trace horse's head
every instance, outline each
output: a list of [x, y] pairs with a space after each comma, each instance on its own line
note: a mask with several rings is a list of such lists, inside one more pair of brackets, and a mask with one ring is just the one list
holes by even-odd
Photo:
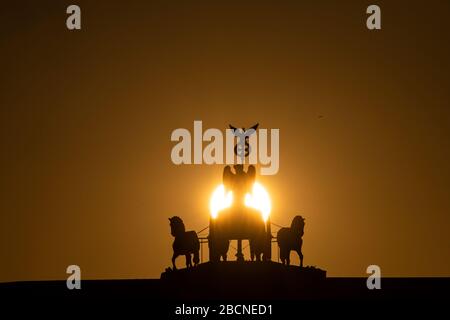
[[304, 223], [305, 219], [302, 216], [298, 215], [297, 216], [296, 215], [292, 221], [291, 225], [291, 229], [295, 231], [296, 232], [302, 233], [304, 228], [305, 222]]
[[180, 217], [176, 216], [169, 218], [171, 230], [171, 235], [175, 237], [185, 232], [185, 227], [183, 221]]

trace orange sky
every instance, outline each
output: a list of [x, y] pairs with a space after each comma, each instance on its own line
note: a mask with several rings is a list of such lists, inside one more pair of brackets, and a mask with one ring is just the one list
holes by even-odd
[[384, 276], [450, 276], [449, 232], [450, 212], [450, 80], [449, 1], [430, 1], [416, 5], [410, 1], [377, 1], [382, 10], [382, 31], [370, 32], [365, 28], [366, 1], [348, 1], [337, 4], [331, 1], [311, 1], [311, 5], [293, 1], [205, 2], [103, 1], [78, 1], [82, 11], [82, 31], [70, 32], [65, 27], [67, 1], [18, 2], [3, 6], [0, 18], [1, 86], [1, 133], [0, 281], [66, 278], [65, 269], [70, 264], [80, 265], [83, 278], [156, 278], [169, 265], [172, 252], [168, 216], [181, 215], [188, 230], [200, 230], [208, 224], [208, 200], [215, 186], [220, 183], [223, 166], [175, 166], [170, 160], [172, 129], [183, 127], [192, 130], [193, 120], [202, 120], [205, 128], [225, 128], [229, 123], [244, 127], [259, 122], [262, 128], [280, 128], [280, 169], [277, 175], [258, 178], [271, 193], [273, 205], [272, 221], [286, 226], [297, 213], [307, 218], [304, 239], [305, 264], [321, 267], [331, 276], [364, 276], [367, 265], [378, 264]]

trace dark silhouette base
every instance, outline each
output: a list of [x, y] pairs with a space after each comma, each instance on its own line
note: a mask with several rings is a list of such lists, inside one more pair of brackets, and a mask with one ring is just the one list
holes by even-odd
[[288, 298], [314, 296], [320, 294], [326, 279], [326, 272], [317, 268], [311, 267], [301, 268], [297, 266], [286, 266], [273, 262], [242, 262], [230, 261], [217, 263], [204, 263], [195, 268], [163, 272], [161, 278], [163, 287], [172, 298], [193, 299], [255, 299]]
[[7, 299], [56, 301], [63, 300], [69, 303], [79, 300], [126, 299], [139, 299], [147, 302], [204, 301], [279, 301], [318, 300], [361, 301], [419, 299], [423, 300], [436, 299], [449, 299], [450, 278], [381, 278], [381, 290], [369, 290], [366, 285], [366, 278], [326, 278], [325, 271], [312, 267], [285, 266], [274, 262], [232, 262], [204, 263], [192, 268], [162, 272], [161, 279], [133, 280], [81, 280], [81, 290], [67, 290], [66, 281], [40, 281], [5, 283], [0, 283], [0, 295]]

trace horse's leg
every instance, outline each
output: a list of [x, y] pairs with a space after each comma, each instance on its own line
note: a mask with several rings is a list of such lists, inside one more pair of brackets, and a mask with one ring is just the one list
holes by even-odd
[[300, 267], [303, 267], [303, 255], [300, 249], [299, 253], [300, 263]]
[[300, 267], [303, 267], [303, 261], [302, 246], [302, 239], [300, 239], [300, 245], [299, 243], [298, 253], [300, 261]]
[[192, 267], [191, 254], [189, 253], [185, 255], [186, 261], [186, 267], [188, 268]]
[[175, 263], [175, 261], [178, 256], [178, 254], [174, 253], [172, 257], [172, 262], [174, 271], [175, 270], [177, 270]]
[[290, 250], [286, 250], [286, 265], [289, 266], [290, 264]]
[[297, 253], [299, 257], [300, 263], [300, 267], [303, 267], [303, 255], [301, 251], [301, 248], [295, 250]]
[[194, 255], [193, 258], [194, 266], [197, 266], [198, 265], [200, 261], [199, 256], [199, 251], [201, 250], [195, 250], [193, 254]]
[[283, 265], [287, 264], [286, 263], [286, 253], [285, 251], [287, 250], [280, 248], [280, 258]]

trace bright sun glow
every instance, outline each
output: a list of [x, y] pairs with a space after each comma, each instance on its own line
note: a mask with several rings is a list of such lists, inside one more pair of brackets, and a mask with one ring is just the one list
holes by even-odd
[[[245, 199], [245, 205], [253, 208], [261, 212], [263, 220], [266, 222], [270, 214], [271, 210], [271, 201], [268, 193], [262, 185], [257, 182], [253, 185], [252, 193], [246, 194]], [[225, 192], [225, 188], [223, 184], [220, 184], [215, 190], [212, 195], [210, 202], [210, 211], [213, 218], [217, 218], [219, 211], [224, 209], [230, 207], [233, 201], [233, 195], [231, 191]]]
[[217, 216], [219, 211], [220, 211], [231, 206], [233, 200], [233, 196], [231, 191], [225, 192], [225, 188], [223, 184], [221, 184], [214, 191], [210, 201], [210, 208], [211, 216], [215, 219]]
[[262, 185], [257, 182], [255, 182], [253, 186], [251, 194], [246, 194], [245, 199], [245, 205], [252, 208], [256, 209], [262, 213], [262, 217], [265, 223], [269, 217], [271, 210], [271, 201], [268, 193]]

